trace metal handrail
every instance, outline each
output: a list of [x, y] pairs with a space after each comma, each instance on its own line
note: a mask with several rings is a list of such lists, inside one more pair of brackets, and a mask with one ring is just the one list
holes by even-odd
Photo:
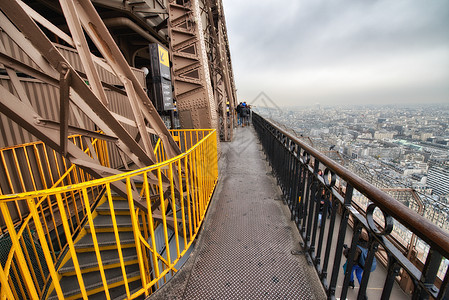
[[415, 232], [422, 239], [428, 243], [434, 244], [439, 252], [443, 253], [449, 257], [449, 234], [409, 208], [398, 205], [398, 201], [381, 190], [374, 186], [339, 164], [329, 158], [317, 150], [303, 142], [299, 139], [281, 128], [272, 121], [265, 119], [267, 123], [293, 141], [308, 153], [325, 165], [341, 178], [352, 185], [356, 189], [363, 194], [377, 205], [403, 224], [409, 229]]
[[[64, 294], [59, 279], [58, 271], [64, 262], [71, 258], [73, 262], [81, 296], [86, 299], [92, 292], [86, 289], [82, 273], [75, 249], [76, 242], [84, 233], [85, 229], [75, 234], [71, 228], [64, 199], [68, 195], [78, 192], [80, 202], [84, 203], [85, 217], [83, 224], [89, 224], [104, 291], [107, 296], [111, 287], [107, 280], [105, 271], [108, 267], [103, 265], [96, 236], [100, 229], [95, 227], [94, 219], [96, 215], [94, 208], [90, 205], [93, 195], [87, 191], [91, 188], [102, 187], [105, 192], [98, 204], [108, 202], [110, 208], [109, 212], [113, 221], [113, 230], [120, 259], [119, 265], [122, 270], [127, 297], [132, 299], [144, 294], [149, 295], [155, 286], [159, 286], [161, 279], [165, 281], [168, 273], [176, 272], [176, 265], [192, 244], [201, 225], [218, 178], [216, 130], [184, 130], [171, 133], [179, 136], [180, 141], [188, 141], [187, 145], [182, 145], [185, 151], [174, 158], [137, 170], [67, 186], [54, 187], [50, 189], [24, 192], [0, 196], [0, 208], [6, 223], [7, 232], [12, 242], [12, 254], [9, 267], [0, 267], [0, 278], [3, 294], [10, 298], [45, 298], [54, 289], [59, 298], [63, 298]], [[138, 259], [142, 288], [132, 294], [129, 287], [125, 263], [123, 259], [111, 188], [112, 183], [126, 181], [127, 201], [132, 222], [132, 226]], [[60, 259], [54, 257], [50, 235], [46, 233], [46, 218], [41, 210], [41, 197], [47, 197], [55, 203], [61, 218], [64, 239], [67, 241]], [[9, 202], [25, 201], [30, 210], [30, 217], [17, 229], [12, 222]], [[134, 206], [136, 181], [141, 182], [138, 193], [151, 209], [159, 201], [160, 214], [156, 214], [150, 209], [146, 213]], [[169, 219], [173, 221], [172, 225], [175, 229], [177, 254], [173, 257], [169, 250], [168, 231], [167, 226]], [[160, 242], [155, 240], [155, 231], [157, 226], [163, 226], [165, 253], [158, 253], [158, 246]], [[168, 175], [168, 183], [162, 180], [162, 172]], [[180, 185], [175, 195], [175, 176]], [[177, 221], [178, 209], [182, 212]], [[164, 270], [158, 271], [159, 263]], [[25, 246], [30, 240], [31, 246]], [[40, 266], [34, 269], [33, 264]], [[153, 174], [157, 174], [155, 182]]]
[[[421, 298], [431, 296], [439, 300], [449, 296], [449, 271], [445, 268], [440, 268], [443, 259], [449, 259], [449, 235], [426, 219], [324, 155], [277, 125], [253, 112], [253, 123], [260, 139], [291, 212], [292, 216], [304, 241], [304, 251], [315, 267], [330, 299], [334, 299], [341, 268], [343, 244], [348, 241], [345, 235], [350, 219], [354, 228], [350, 249], [354, 249], [359, 240], [362, 230], [369, 232], [369, 250], [365, 270], [371, 265], [380, 246], [385, 252], [388, 272], [382, 293], [382, 299], [388, 298], [397, 275], [401, 275], [401, 280], [411, 280], [406, 285], [412, 285], [414, 295]], [[410, 259], [409, 253], [405, 253], [407, 257], [389, 240], [395, 221], [403, 225], [427, 243], [429, 247], [424, 266], [414, 264]], [[348, 255], [345, 275], [340, 285], [340, 298], [346, 298], [355, 251], [351, 250]], [[369, 201], [366, 211], [360, 214], [354, 201], [358, 194], [364, 195]], [[370, 272], [363, 272], [358, 297], [363, 298], [367, 287]], [[337, 211], [341, 212], [341, 222], [337, 224]], [[378, 216], [385, 221], [379, 225]], [[336, 255], [331, 260], [330, 253]], [[319, 171], [324, 168], [324, 175]], [[330, 221], [326, 220], [329, 214]]]

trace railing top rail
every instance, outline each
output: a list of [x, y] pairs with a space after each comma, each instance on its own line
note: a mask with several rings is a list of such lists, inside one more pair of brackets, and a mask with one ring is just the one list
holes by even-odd
[[273, 122], [264, 118], [271, 126], [293, 141], [308, 153], [316, 158], [333, 172], [348, 183], [357, 190], [367, 197], [381, 209], [396, 219], [416, 234], [427, 243], [435, 248], [448, 259], [449, 255], [449, 234], [412, 210], [398, 202], [398, 201], [376, 187], [372, 185], [352, 172], [335, 162], [320, 152], [302, 141]]
[[[190, 148], [184, 152], [172, 158], [159, 163], [154, 164], [143, 168], [126, 172], [119, 174], [101, 178], [79, 183], [75, 185], [70, 185], [48, 189], [19, 193], [0, 195], [0, 202], [10, 201], [18, 199], [22, 199], [39, 197], [47, 195], [50, 195], [67, 192], [74, 190], [87, 188], [108, 183], [126, 179], [126, 178], [140, 175], [146, 172], [152, 171], [169, 164], [174, 162], [182, 158], [187, 155], [193, 151], [216, 131], [215, 129], [209, 131], [209, 133], [196, 143]], [[197, 131], [196, 129], [191, 131]]]

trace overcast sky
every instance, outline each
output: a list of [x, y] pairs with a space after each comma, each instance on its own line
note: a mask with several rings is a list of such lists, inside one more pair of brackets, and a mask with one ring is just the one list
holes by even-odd
[[266, 0], [223, 0], [238, 98], [250, 102], [262, 91], [280, 106], [289, 105], [375, 103], [397, 103], [438, 102], [449, 103], [449, 0], [286, 0], [282, 1]]

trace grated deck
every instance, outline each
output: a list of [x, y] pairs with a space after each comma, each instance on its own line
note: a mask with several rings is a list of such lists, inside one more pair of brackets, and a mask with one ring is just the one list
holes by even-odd
[[293, 256], [290, 251], [299, 249], [299, 240], [285, 207], [280, 199], [280, 193], [275, 181], [269, 172], [261, 147], [252, 128], [237, 128], [237, 133], [234, 142], [221, 144], [222, 154], [220, 161], [220, 181], [194, 253], [182, 271], [171, 281], [154, 294], [150, 299], [315, 299], [321, 299], [325, 297], [313, 282], [319, 280], [310, 269], [303, 256]]

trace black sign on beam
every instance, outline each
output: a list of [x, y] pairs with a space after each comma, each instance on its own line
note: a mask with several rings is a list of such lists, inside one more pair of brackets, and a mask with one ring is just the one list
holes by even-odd
[[157, 110], [161, 111], [174, 110], [171, 78], [170, 71], [170, 65], [168, 51], [160, 45], [156, 43], [149, 44], [149, 51], [151, 59], [150, 73], [152, 78], [152, 92], [155, 103]]

